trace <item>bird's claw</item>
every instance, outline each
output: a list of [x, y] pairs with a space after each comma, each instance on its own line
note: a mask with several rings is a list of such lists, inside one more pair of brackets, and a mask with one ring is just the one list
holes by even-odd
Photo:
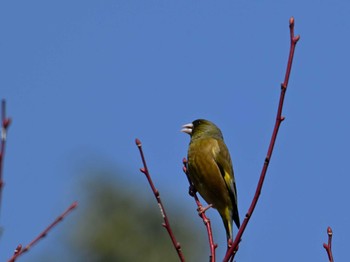
[[206, 207], [201, 207], [203, 206], [198, 207], [198, 210], [197, 208], [199, 215], [205, 212], [210, 208], [212, 207], [212, 204], [210, 204]]
[[197, 191], [193, 184], [192, 183], [189, 187], [189, 195], [193, 197], [195, 196], [193, 195], [195, 195]]

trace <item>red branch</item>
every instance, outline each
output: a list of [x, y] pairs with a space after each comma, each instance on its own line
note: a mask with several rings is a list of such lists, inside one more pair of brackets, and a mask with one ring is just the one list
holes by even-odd
[[8, 127], [10, 126], [11, 120], [11, 119], [6, 116], [6, 101], [4, 100], [2, 100], [1, 107], [1, 121], [2, 125], [1, 132], [1, 139], [0, 158], [0, 205], [1, 207], [2, 199], [2, 194], [4, 182], [3, 181], [3, 163], [5, 154], [5, 150], [7, 134]]
[[78, 204], [77, 202], [73, 202], [68, 208], [67, 210], [63, 212], [60, 216], [56, 218], [56, 220], [52, 223], [43, 231], [33, 240], [26, 246], [22, 249], [22, 245], [18, 245], [16, 249], [15, 250], [14, 255], [7, 261], [10, 262], [15, 262], [16, 258], [17, 258], [21, 255], [26, 252], [35, 244], [40, 240], [44, 238], [53, 227], [54, 227], [66, 217], [72, 210], [76, 208]]
[[328, 244], [325, 244], [324, 242], [323, 246], [326, 250], [329, 260], [329, 262], [334, 262], [332, 251], [332, 237], [333, 233], [331, 227], [329, 227], [327, 228], [328, 240]]
[[211, 223], [209, 219], [206, 215], [205, 212], [208, 208], [204, 208], [199, 200], [197, 195], [194, 191], [193, 185], [190, 179], [189, 180], [187, 165], [187, 160], [185, 157], [183, 160], [183, 171], [186, 175], [190, 185], [190, 190], [189, 194], [194, 198], [198, 208], [197, 207], [198, 214], [202, 219], [206, 227], [208, 235], [210, 250], [210, 257], [209, 261], [211, 262], [215, 262], [216, 260], [215, 255], [215, 251], [218, 245], [214, 243], [212, 231], [211, 227]]
[[229, 261], [230, 258], [233, 259], [236, 253], [243, 234], [250, 219], [255, 208], [260, 195], [263, 184], [267, 170], [272, 154], [278, 132], [281, 122], [285, 119], [282, 115], [282, 111], [285, 95], [287, 88], [291, 71], [295, 48], [300, 36], [294, 36], [294, 19], [292, 16], [289, 21], [290, 33], [290, 50], [284, 82], [281, 85], [281, 90], [280, 97], [275, 124], [267, 154], [264, 162], [260, 177], [254, 197], [249, 209], [241, 226], [232, 245], [228, 250], [224, 258], [223, 262]]
[[135, 142], [139, 150], [142, 161], [144, 167], [139, 170], [145, 175], [152, 190], [157, 201], [162, 216], [164, 221], [163, 226], [167, 231], [171, 239], [172, 243], [176, 250], [179, 257], [180, 261], [184, 262], [185, 258], [182, 252], [180, 243], [176, 240], [174, 233], [173, 233], [164, 207], [161, 200], [159, 191], [156, 189], [151, 178], [151, 176], [148, 170], [146, 162], [142, 148], [142, 144], [140, 140], [136, 138]]

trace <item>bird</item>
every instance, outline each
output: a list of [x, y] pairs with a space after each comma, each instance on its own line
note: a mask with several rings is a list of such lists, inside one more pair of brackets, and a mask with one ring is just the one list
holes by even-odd
[[232, 228], [233, 220], [238, 228], [240, 227], [240, 222], [237, 203], [237, 192], [232, 162], [229, 151], [225, 143], [221, 130], [215, 124], [208, 120], [202, 119], [197, 119], [191, 123], [183, 125], [181, 131], [190, 135], [191, 138], [188, 149], [187, 163], [188, 177], [194, 188], [208, 204], [217, 210], [221, 217], [225, 228], [228, 244], [233, 238]]

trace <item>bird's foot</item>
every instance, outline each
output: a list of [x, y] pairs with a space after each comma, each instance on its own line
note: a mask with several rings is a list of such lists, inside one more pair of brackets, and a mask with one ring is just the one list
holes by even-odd
[[195, 196], [193, 195], [195, 195], [197, 191], [193, 184], [192, 183], [189, 187], [189, 195], [193, 197]]
[[199, 215], [205, 212], [214, 205], [210, 204], [206, 207], [201, 206], [197, 208], [197, 210], [199, 214]]
[[232, 245], [233, 243], [233, 241], [230, 237], [227, 241], [228, 250]]

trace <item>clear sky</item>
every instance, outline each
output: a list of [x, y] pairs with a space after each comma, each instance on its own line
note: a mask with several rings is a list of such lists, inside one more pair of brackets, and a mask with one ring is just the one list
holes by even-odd
[[[242, 220], [252, 199], [266, 152], [275, 119], [280, 87], [283, 80], [289, 47], [288, 18], [295, 16], [296, 33], [302, 35], [297, 48], [284, 110], [285, 120], [282, 124], [261, 197], [236, 256], [237, 261], [328, 261], [322, 245], [327, 240], [326, 229], [329, 224], [334, 230], [333, 249], [335, 260], [349, 261], [350, 212], [347, 202], [350, 197], [349, 154], [350, 113], [349, 90], [350, 2], [346, 0], [320, 1], [244, 1], [240, 0], [206, 1], [181, 0], [117, 1], [35, 1], [2, 1], [0, 9], [0, 97], [8, 100], [8, 114], [14, 119], [9, 131], [4, 173], [5, 185], [0, 219], [3, 232], [0, 242], [0, 262], [10, 257], [18, 243], [26, 244], [72, 202], [80, 199], [79, 191], [75, 190], [81, 168], [87, 165], [121, 167], [131, 172], [120, 178], [131, 190], [136, 186], [149, 190], [142, 175], [137, 172], [141, 164], [134, 140], [138, 136], [142, 141], [154, 180], [165, 199], [176, 199], [181, 204], [193, 207], [193, 214], [183, 214], [197, 220], [193, 200], [187, 196], [188, 184], [181, 170], [181, 160], [186, 154], [189, 137], [179, 131], [182, 125], [198, 118], [209, 118], [221, 128], [233, 159], [237, 182], [239, 207]], [[55, 234], [61, 230], [57, 228], [20, 260], [27, 261], [48, 247], [54, 247]], [[213, 220], [216, 240], [219, 244], [218, 257], [222, 256], [225, 235], [219, 216], [212, 210], [207, 213]], [[63, 227], [75, 219], [73, 215], [57, 227]]]

